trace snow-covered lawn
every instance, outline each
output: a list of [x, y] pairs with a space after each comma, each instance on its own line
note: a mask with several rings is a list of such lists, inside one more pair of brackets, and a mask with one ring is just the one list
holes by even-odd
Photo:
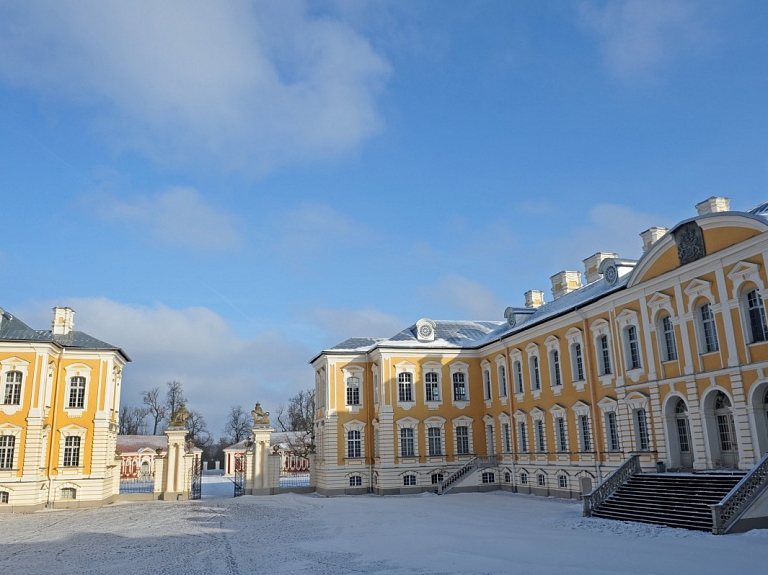
[[226, 478], [206, 479], [208, 484], [202, 501], [121, 503], [98, 509], [0, 515], [0, 573], [25, 574], [60, 573], [64, 574], [155, 573], [168, 575], [205, 574], [388, 573], [461, 573], [570, 574], [591, 573], [684, 574], [735, 573], [754, 574], [767, 572], [768, 531], [718, 537], [704, 533], [582, 518], [578, 503], [505, 493], [430, 495], [389, 497], [364, 496], [328, 498], [291, 494], [269, 497], [217, 498], [212, 495], [231, 497], [232, 486]]

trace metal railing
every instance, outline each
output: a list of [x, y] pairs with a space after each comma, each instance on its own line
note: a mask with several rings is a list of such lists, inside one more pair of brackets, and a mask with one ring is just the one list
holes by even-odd
[[119, 491], [121, 494], [134, 493], [154, 493], [154, 488], [155, 480], [153, 475], [145, 475], [140, 477], [130, 478], [121, 478], [120, 483]]
[[713, 526], [711, 531], [715, 534], [725, 534], [749, 507], [756, 498], [768, 488], [768, 452], [734, 487], [719, 503], [710, 506], [712, 513]]
[[639, 455], [634, 454], [615, 470], [599, 485], [590, 493], [583, 496], [583, 516], [591, 516], [593, 511], [613, 494], [634, 475], [641, 472]]
[[498, 463], [496, 456], [475, 456], [460, 468], [453, 472], [441, 482], [438, 485], [438, 496], [447, 492], [469, 473], [478, 469], [496, 467]]

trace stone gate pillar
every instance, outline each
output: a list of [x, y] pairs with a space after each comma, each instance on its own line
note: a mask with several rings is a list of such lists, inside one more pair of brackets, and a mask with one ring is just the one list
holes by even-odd
[[258, 401], [255, 408], [251, 413], [254, 420], [254, 425], [251, 431], [253, 440], [252, 455], [247, 454], [246, 461], [247, 466], [245, 492], [252, 495], [265, 495], [273, 493], [270, 487], [268, 459], [271, 441], [271, 436], [274, 430], [269, 423], [269, 413], [263, 411]]
[[186, 472], [189, 466], [186, 460], [185, 440], [188, 432], [185, 426], [188, 412], [183, 404], [171, 417], [170, 425], [164, 432], [168, 439], [168, 448], [164, 463], [165, 471], [164, 475], [165, 483], [162, 487], [160, 497], [164, 500], [175, 500], [180, 498], [187, 499], [189, 495], [189, 491], [186, 478]]

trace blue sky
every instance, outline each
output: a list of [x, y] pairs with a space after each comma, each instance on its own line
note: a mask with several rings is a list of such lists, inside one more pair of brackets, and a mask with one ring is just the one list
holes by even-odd
[[693, 216], [695, 203], [715, 194], [730, 197], [733, 209], [748, 209], [768, 198], [768, 4], [759, 1], [389, 2], [100, 2], [3, 2], [0, 6], [0, 178], [5, 226], [0, 261], [5, 280], [0, 305], [37, 329], [49, 327], [52, 305], [71, 305], [76, 311], [76, 327], [124, 348], [134, 360], [125, 373], [124, 403], [138, 403], [140, 391], [174, 378], [184, 382], [192, 407], [202, 410], [217, 435], [228, 406], [262, 401], [269, 409], [314, 382], [307, 360], [321, 349], [354, 335], [390, 336], [419, 319], [502, 319], [506, 305], [521, 305], [526, 289], [543, 289], [551, 300], [549, 276], [563, 269], [582, 270], [581, 260], [599, 250], [639, 257], [641, 231]]

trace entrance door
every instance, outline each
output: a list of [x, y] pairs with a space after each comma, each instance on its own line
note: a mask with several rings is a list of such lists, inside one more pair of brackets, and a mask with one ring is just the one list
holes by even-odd
[[730, 400], [724, 393], [718, 392], [715, 401], [715, 417], [717, 428], [719, 442], [721, 463], [724, 468], [736, 468], [738, 465], [738, 450], [734, 423]]
[[679, 464], [682, 469], [693, 469], [693, 459], [692, 444], [690, 434], [687, 405], [683, 399], [678, 399], [675, 409], [675, 422], [677, 435], [678, 447], [680, 459]]

